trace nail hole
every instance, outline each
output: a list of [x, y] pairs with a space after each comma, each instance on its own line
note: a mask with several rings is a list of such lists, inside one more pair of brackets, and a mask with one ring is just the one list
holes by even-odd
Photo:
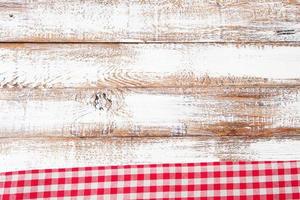
[[9, 17], [12, 18], [13, 16], [13, 14], [9, 14]]

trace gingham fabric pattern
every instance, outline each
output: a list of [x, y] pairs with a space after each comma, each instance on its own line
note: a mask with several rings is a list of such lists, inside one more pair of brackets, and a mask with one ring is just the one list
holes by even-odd
[[300, 199], [299, 189], [300, 171], [300, 161], [267, 161], [263, 162], [215, 162], [205, 163], [171, 164], [133, 165], [117, 166], [87, 167], [77, 168], [49, 169], [7, 172], [0, 174], [0, 195], [2, 200], [25, 199], [248, 199], [281, 199]]

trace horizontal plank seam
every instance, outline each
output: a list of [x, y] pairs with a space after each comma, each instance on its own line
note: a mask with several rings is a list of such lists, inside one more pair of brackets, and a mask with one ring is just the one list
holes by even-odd
[[[113, 87], [105, 86], [101, 86], [79, 87], [46, 87], [36, 88], [30, 87], [20, 88], [16, 87], [10, 88], [5, 88], [0, 86], [0, 91], [15, 91], [28, 90], [28, 89], [37, 91], [46, 89], [49, 90], [73, 90], [94, 89], [120, 89], [127, 90], [143, 89], [147, 90], [150, 89], [154, 90], [169, 89], [184, 89], [205, 88], [221, 88], [225, 87], [238, 88], [244, 87], [242, 88], [251, 88], [255, 87], [266, 88], [299, 88], [300, 84], [293, 83], [287, 84], [283, 83], [263, 84], [255, 83], [257, 84], [249, 85], [237, 84], [229, 85], [231, 84], [217, 85], [206, 85], [200, 86], [202, 85], [190, 86], [159, 86], [155, 87], [151, 86], [111, 86]], [[279, 79], [282, 80], [297, 80], [295, 79]]]
[[291, 138], [300, 139], [300, 135], [298, 134], [294, 134], [290, 135], [284, 135], [266, 136], [261, 135], [263, 136], [235, 135], [231, 135], [233, 136], [227, 135], [190, 135], [182, 137], [183, 136], [162, 136], [164, 135], [156, 136], [108, 136], [92, 137], [88, 137], [64, 136], [31, 136], [27, 137], [22, 136], [18, 137], [15, 136], [11, 137], [0, 137], [0, 140], [11, 139], [65, 139], [72, 140], [70, 139], [81, 140], [88, 140], [92, 139], [95, 140], [100, 140], [105, 139], [103, 140], [110, 139], [120, 139], [124, 138], [129, 139], [136, 139], [141, 138], [145, 139], [150, 138], [154, 139], [157, 138], [180, 139], [198, 138], [209, 139], [215, 139], [217, 138], [222, 139], [226, 139], [226, 138], [230, 139], [234, 138], [249, 139], [270, 139], [287, 138]]
[[254, 44], [252, 45], [259, 44], [272, 44], [277, 45], [275, 44], [284, 45], [300, 45], [300, 41], [249, 41], [231, 41], [227, 42], [217, 41], [204, 42], [196, 41], [154, 41], [134, 42], [126, 42], [122, 41], [118, 42], [93, 41], [95, 42], [80, 41], [76, 41], [72, 42], [68, 41], [63, 42], [53, 41], [25, 41], [1, 41], [0, 44], [51, 44], [134, 44], [132, 45], [141, 44]]

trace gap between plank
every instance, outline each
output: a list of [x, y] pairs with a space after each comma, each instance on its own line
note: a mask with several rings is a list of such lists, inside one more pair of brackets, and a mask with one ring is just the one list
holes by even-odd
[[127, 42], [122, 41], [118, 42], [114, 42], [96, 41], [92, 42], [84, 41], [76, 41], [72, 42], [68, 41], [63, 42], [57, 41], [52, 41], [54, 42], [48, 41], [19, 41], [1, 41], [0, 44], [242, 44], [249, 45], [253, 44], [254, 45], [258, 44], [267, 45], [273, 45], [271, 44], [278, 45], [292, 45], [296, 46], [300, 45], [300, 41], [249, 41], [242, 41], [230, 42], [212, 41], [208, 42], [192, 41], [147, 41]]

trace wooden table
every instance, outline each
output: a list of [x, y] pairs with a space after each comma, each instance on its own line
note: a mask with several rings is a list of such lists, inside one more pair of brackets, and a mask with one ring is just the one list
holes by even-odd
[[46, 0], [34, 1], [0, 0], [0, 172], [25, 169], [144, 163], [217, 161], [222, 160], [291, 160], [300, 159], [300, 4], [298, 0], [277, 1], [193, 0], [161, 0], [87, 1], [75, 0], [70, 1]]

